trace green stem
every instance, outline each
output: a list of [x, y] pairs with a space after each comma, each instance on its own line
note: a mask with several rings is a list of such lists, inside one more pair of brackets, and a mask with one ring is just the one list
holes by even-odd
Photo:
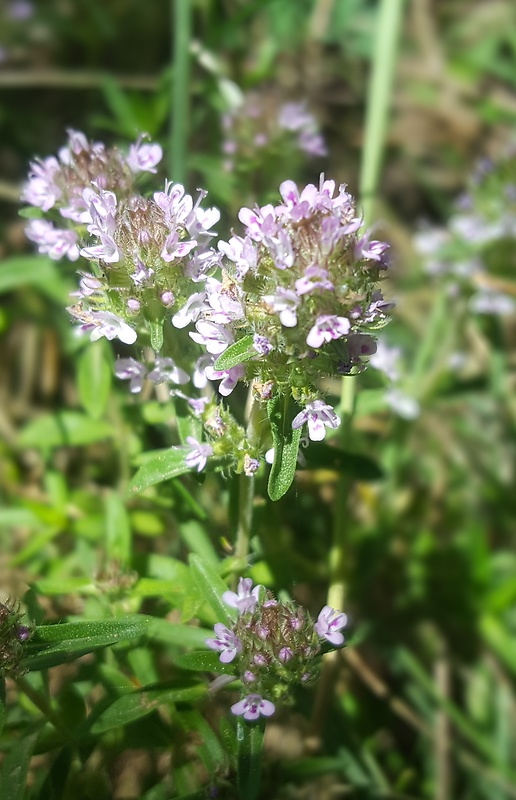
[[237, 743], [238, 747], [237, 766], [239, 800], [255, 800], [259, 794], [261, 770], [261, 763], [265, 722], [261, 718], [257, 723], [250, 725], [240, 718], [237, 722]]
[[174, 42], [172, 98], [172, 112], [170, 140], [170, 174], [173, 182], [184, 183], [188, 131], [189, 103], [190, 40], [191, 34], [191, 0], [172, 0], [172, 34]]
[[238, 476], [239, 486], [238, 509], [238, 522], [236, 538], [235, 555], [238, 560], [245, 563], [248, 557], [252, 522], [254, 491], [254, 476], [247, 476], [243, 473]]
[[401, 23], [404, 0], [381, 0], [377, 19], [373, 51], [374, 57], [368, 92], [364, 140], [360, 172], [359, 193], [362, 202], [364, 219], [367, 226], [371, 223], [373, 216], [372, 212], [379, 182], [388, 124], [388, 118], [398, 39]]
[[46, 697], [34, 688], [26, 678], [22, 677], [15, 678], [18, 687], [30, 700], [33, 704], [57, 730], [63, 730], [63, 724], [56, 713], [52, 709]]
[[[387, 131], [393, 74], [404, 0], [381, 0], [376, 25], [374, 52], [371, 77], [368, 91], [364, 141], [360, 174], [359, 190], [365, 224], [370, 226], [373, 215], [373, 205], [378, 186]], [[342, 611], [345, 601], [345, 577], [349, 507], [349, 493], [352, 482], [348, 477], [340, 476], [337, 486], [333, 530], [333, 540], [329, 555], [329, 583], [327, 605]], [[326, 708], [330, 700], [338, 653], [334, 651], [324, 656], [322, 671], [314, 704], [312, 720], [312, 734], [318, 736], [323, 724]], [[342, 378], [340, 410], [341, 414], [340, 441], [344, 449], [349, 443], [355, 400], [356, 377]]]

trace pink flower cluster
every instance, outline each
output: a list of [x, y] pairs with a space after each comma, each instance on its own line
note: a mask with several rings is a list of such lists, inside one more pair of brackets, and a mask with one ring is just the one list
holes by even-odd
[[218, 653], [220, 662], [224, 664], [233, 663], [243, 683], [252, 687], [253, 691], [231, 706], [232, 713], [250, 721], [274, 714], [275, 704], [263, 695], [271, 696], [275, 699], [287, 699], [290, 686], [298, 682], [305, 684], [315, 677], [316, 669], [315, 662], [324, 642], [336, 647], [343, 644], [344, 637], [340, 630], [348, 624], [346, 615], [326, 606], [321, 611], [315, 624], [304, 609], [292, 603], [280, 603], [261, 586], [253, 587], [251, 579], [240, 578], [236, 592], [226, 591], [222, 598], [227, 605], [237, 611], [238, 616], [231, 628], [219, 622], [214, 627], [215, 637], [206, 640], [207, 646]]
[[240, 379], [260, 387], [258, 399], [264, 400], [263, 387], [268, 387], [269, 396], [287, 391], [305, 408], [293, 421], [294, 429], [308, 422], [309, 437], [317, 441], [324, 437], [325, 429], [337, 427], [339, 420], [331, 408], [317, 396], [320, 377], [356, 372], [363, 368], [363, 359], [376, 351], [374, 331], [386, 323], [393, 304], [383, 298], [377, 285], [386, 267], [387, 244], [370, 238], [367, 232], [359, 233], [361, 219], [356, 213], [353, 199], [342, 184], [336, 192], [335, 182], [321, 178], [319, 187], [309, 184], [301, 192], [291, 180], [280, 185], [281, 205], [240, 209], [239, 218], [246, 232], [218, 245], [225, 264], [221, 280], [210, 279], [206, 283], [206, 296], [203, 302], [197, 298], [189, 307], [189, 321], [196, 323], [190, 336], [216, 358], [245, 336], [252, 336], [252, 348], [241, 362], [225, 370], [209, 367], [205, 373], [210, 379], [221, 378], [221, 392], [227, 395]]

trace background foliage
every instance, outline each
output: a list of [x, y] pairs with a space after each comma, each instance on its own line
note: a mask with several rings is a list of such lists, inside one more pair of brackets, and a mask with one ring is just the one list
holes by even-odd
[[[2, 722], [0, 796], [10, 798], [123, 800], [235, 796], [235, 739], [224, 694], [208, 695], [204, 674], [214, 669], [213, 659], [194, 661], [216, 616], [209, 589], [246, 566], [234, 562], [236, 492], [231, 483], [209, 473], [204, 481], [185, 475], [135, 493], [129, 487], [147, 452], [177, 442], [169, 397], [149, 394], [136, 401], [112, 375], [115, 352], [104, 340], [92, 346], [73, 336], [65, 308], [75, 269], [32, 254], [24, 236], [16, 201], [31, 157], [57, 152], [69, 126], [111, 143], [132, 141], [142, 129], [164, 145], [171, 162], [161, 175], [205, 188], [224, 214], [217, 231], [226, 238], [239, 206], [271, 200], [283, 179], [317, 182], [320, 171], [360, 193], [367, 102], [370, 78], [383, 41], [374, 32], [381, 5], [371, 0], [198, 0], [192, 4], [188, 96], [181, 118], [188, 132], [186, 161], [181, 163], [171, 107], [178, 108], [177, 18], [164, 2], [54, 0], [32, 5], [13, 0], [2, 7], [0, 183], [0, 373], [0, 587], [4, 597], [20, 597], [33, 624], [61, 622], [25, 651], [26, 676], [8, 682], [0, 716]], [[514, 536], [514, 315], [472, 314], [468, 302], [474, 287], [429, 273], [413, 238], [422, 222], [446, 230], [481, 158], [500, 160], [509, 150], [516, 120], [516, 10], [508, 0], [408, 0], [403, 6], [388, 127], [380, 142], [382, 176], [368, 217], [393, 247], [392, 294], [398, 302], [394, 321], [382, 336], [400, 351], [396, 388], [410, 408], [388, 400], [389, 380], [372, 367], [360, 376], [354, 416], [337, 448], [312, 446], [289, 494], [274, 504], [266, 496], [266, 471], [257, 478], [249, 575], [278, 593], [287, 592], [315, 613], [324, 603], [332, 573], [332, 527], [339, 526], [346, 610], [352, 619], [350, 646], [343, 650], [320, 690], [305, 690], [267, 726], [262, 793], [267, 798], [416, 798], [505, 800], [516, 795], [514, 708], [516, 600]], [[220, 117], [236, 92], [251, 89], [306, 103], [320, 122], [329, 155], [310, 161], [294, 150], [248, 155], [230, 171], [225, 170]], [[472, 248], [488, 264], [482, 282], [514, 298], [514, 231]], [[452, 265], [471, 257], [471, 240], [455, 240]], [[482, 184], [477, 203], [500, 190]], [[516, 184], [514, 171], [501, 184]]]

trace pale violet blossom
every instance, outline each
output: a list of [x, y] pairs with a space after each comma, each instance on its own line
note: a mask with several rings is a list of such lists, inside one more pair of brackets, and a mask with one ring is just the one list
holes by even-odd
[[240, 364], [223, 371], [217, 371], [210, 365], [205, 368], [205, 376], [210, 380], [221, 380], [218, 390], [222, 396], [229, 396], [236, 386], [238, 382], [245, 374], [245, 370], [244, 365]]
[[420, 408], [418, 401], [414, 398], [393, 387], [386, 392], [385, 397], [386, 402], [395, 413], [402, 418], [408, 420], [414, 420], [419, 416]]
[[306, 422], [308, 426], [308, 432], [310, 440], [315, 441], [320, 441], [325, 438], [326, 428], [336, 429], [340, 423], [340, 420], [332, 407], [321, 400], [317, 399], [308, 403], [303, 411], [297, 414], [292, 423], [292, 428], [295, 429], [301, 428]]
[[190, 332], [190, 337], [198, 343], [204, 346], [209, 353], [216, 355], [221, 354], [234, 340], [232, 333], [221, 326], [211, 322], [203, 320], [199, 320], [196, 324], [196, 332]]
[[92, 311], [87, 314], [87, 319], [81, 326], [81, 330], [90, 331], [90, 341], [96, 341], [103, 337], [109, 340], [118, 339], [127, 345], [134, 344], [137, 338], [137, 334], [135, 330], [125, 323], [121, 318], [110, 312], [106, 311]]
[[144, 172], [157, 173], [156, 166], [161, 160], [163, 153], [160, 145], [156, 143], [142, 143], [142, 139], [144, 135], [140, 135], [135, 143], [130, 146], [127, 158], [127, 163], [132, 172], [136, 173], [146, 171]]
[[38, 251], [43, 254], [48, 254], [52, 260], [59, 260], [65, 257], [72, 261], [76, 261], [79, 257], [78, 237], [76, 231], [55, 228], [51, 222], [43, 219], [35, 219], [30, 221], [25, 230], [27, 238], [38, 245]]
[[247, 613], [252, 613], [255, 609], [259, 599], [259, 595], [262, 587], [258, 585], [252, 588], [253, 584], [252, 579], [248, 578], [240, 578], [237, 589], [237, 592], [227, 591], [223, 593], [222, 600], [229, 606], [236, 609], [240, 615]]
[[255, 721], [261, 716], [270, 717], [275, 711], [275, 707], [272, 702], [263, 698], [257, 694], [250, 694], [231, 706], [231, 712], [236, 716], [240, 716], [249, 721]]
[[311, 329], [306, 338], [306, 343], [313, 348], [320, 348], [323, 344], [347, 335], [350, 329], [350, 323], [347, 318], [334, 315], [322, 315], [316, 318], [315, 324]]
[[144, 365], [132, 358], [117, 359], [114, 368], [114, 372], [117, 377], [122, 380], [130, 380], [129, 388], [131, 393], [138, 393], [142, 390], [143, 381], [145, 377], [146, 369]]
[[297, 324], [297, 315], [296, 310], [301, 300], [294, 291], [279, 286], [276, 291], [276, 295], [265, 295], [263, 298], [264, 302], [271, 307], [274, 313], [278, 314], [281, 324], [285, 327], [295, 327]]
[[392, 381], [398, 380], [399, 376], [398, 364], [401, 354], [401, 349], [398, 347], [390, 346], [380, 337], [377, 341], [376, 352], [372, 354], [369, 360], [369, 364], [375, 369], [383, 373]]
[[335, 646], [341, 645], [344, 641], [344, 636], [339, 630], [347, 625], [347, 615], [336, 610], [326, 605], [322, 609], [314, 626], [316, 634], [321, 638], [323, 638]]
[[206, 466], [207, 460], [213, 453], [213, 449], [209, 444], [201, 443], [191, 436], [186, 436], [186, 442], [190, 449], [185, 458], [186, 465], [191, 469], [196, 469], [199, 473]]
[[177, 311], [172, 318], [172, 323], [176, 328], [181, 329], [185, 327], [192, 322], [195, 322], [198, 318], [205, 305], [205, 293], [202, 292], [192, 294], [182, 308]]
[[170, 357], [156, 357], [154, 369], [146, 376], [155, 384], [170, 382], [180, 385], [185, 384], [189, 381], [189, 376], [186, 371], [178, 367]]
[[205, 643], [211, 649], [219, 651], [219, 660], [223, 663], [230, 663], [238, 654], [242, 649], [241, 643], [236, 634], [221, 623], [216, 623], [213, 628], [217, 638], [208, 638]]

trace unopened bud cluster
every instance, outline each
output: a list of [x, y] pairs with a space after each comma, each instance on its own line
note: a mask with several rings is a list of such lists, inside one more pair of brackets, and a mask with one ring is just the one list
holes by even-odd
[[219, 653], [219, 660], [225, 664], [232, 663], [246, 691], [244, 698], [232, 706], [232, 712], [252, 721], [261, 715], [270, 716], [275, 710], [275, 702], [287, 700], [292, 686], [298, 684], [306, 685], [316, 678], [318, 670], [318, 657], [325, 642], [337, 647], [343, 643], [344, 637], [340, 631], [347, 623], [346, 615], [325, 606], [315, 623], [307, 611], [293, 602], [284, 603], [276, 600], [271, 593], [259, 586], [253, 588], [251, 579], [240, 579], [237, 592], [226, 592], [223, 596], [224, 603], [238, 611], [238, 616], [231, 628], [219, 623], [214, 626], [215, 637], [207, 640], [206, 645]]
[[10, 675], [15, 677], [23, 672], [20, 667], [20, 663], [24, 650], [24, 644], [31, 638], [32, 632], [30, 627], [22, 623], [22, 616], [18, 603], [6, 601], [6, 603], [0, 603], [0, 676]]

